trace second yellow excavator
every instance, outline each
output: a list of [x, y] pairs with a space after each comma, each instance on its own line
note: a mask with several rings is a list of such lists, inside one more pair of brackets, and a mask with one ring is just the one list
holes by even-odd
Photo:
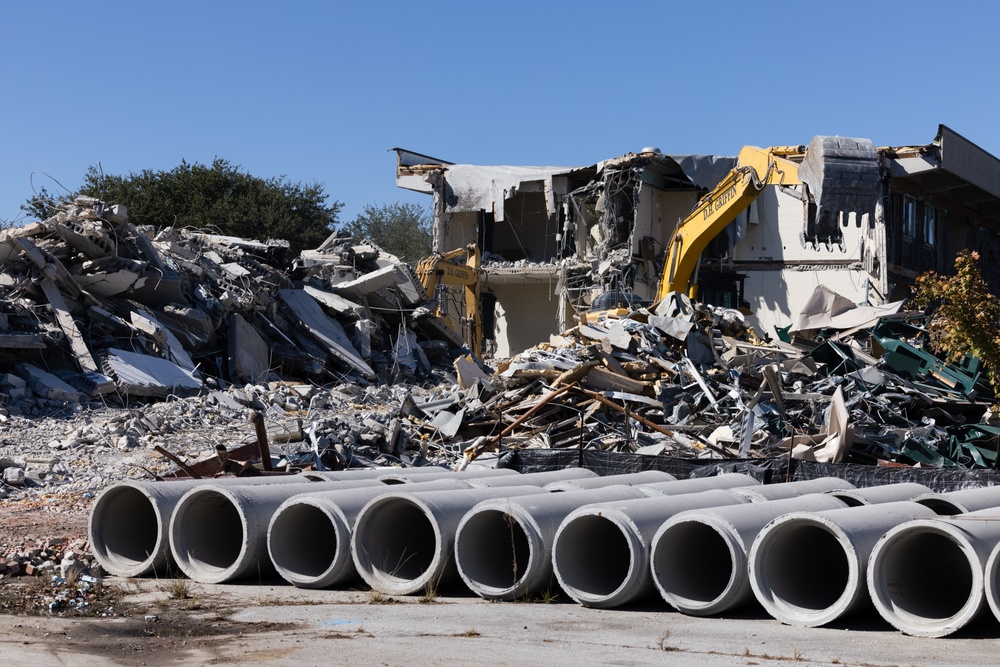
[[[462, 248], [455, 249], [441, 254], [434, 254], [419, 261], [416, 268], [417, 275], [434, 307], [434, 313], [460, 331], [469, 348], [476, 357], [481, 357], [483, 332], [480, 306], [481, 251], [474, 243]], [[465, 316], [458, 318], [458, 327], [449, 315], [447, 307], [448, 299], [447, 290], [450, 285], [464, 287]]]

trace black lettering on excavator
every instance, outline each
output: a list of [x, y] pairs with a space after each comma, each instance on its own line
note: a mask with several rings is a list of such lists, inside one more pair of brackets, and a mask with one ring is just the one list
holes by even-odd
[[707, 204], [703, 212], [703, 220], [706, 220], [721, 209], [729, 202], [736, 197], [736, 185], [734, 185], [729, 188], [720, 194], [712, 201]]

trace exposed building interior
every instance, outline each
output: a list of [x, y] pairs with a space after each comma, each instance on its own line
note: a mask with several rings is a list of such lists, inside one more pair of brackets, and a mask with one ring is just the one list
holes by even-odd
[[[808, 145], [768, 148], [773, 161], [752, 171], [745, 156], [672, 155], [651, 147], [583, 167], [529, 167], [456, 164], [397, 147], [397, 186], [433, 196], [435, 253], [475, 244], [482, 253], [480, 283], [486, 356], [507, 357], [575, 325], [595, 310], [652, 304], [662, 286], [672, 243], [680, 243], [679, 230], [694, 230], [705, 248], [694, 255], [695, 271], [681, 286], [706, 304], [743, 309], [762, 336], [775, 337], [777, 329], [787, 327], [819, 284], [858, 304], [880, 305], [907, 297], [914, 278], [925, 269], [947, 272], [957, 252], [968, 247], [983, 255], [984, 272], [994, 285], [1000, 285], [1000, 160], [942, 124], [930, 144], [877, 148], [868, 140], [816, 136]], [[463, 327], [464, 297], [457, 289], [449, 297], [457, 302], [448, 311], [457, 329]], [[724, 184], [736, 177], [754, 181], [747, 195]], [[720, 232], [709, 231], [708, 218], [715, 225], [726, 223]]]

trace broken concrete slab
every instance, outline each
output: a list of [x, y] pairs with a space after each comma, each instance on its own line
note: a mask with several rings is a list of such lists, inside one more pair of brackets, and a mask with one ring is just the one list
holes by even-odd
[[29, 388], [36, 394], [51, 400], [78, 402], [81, 398], [80, 392], [53, 374], [29, 363], [21, 363], [16, 366], [19, 375], [24, 378]]
[[325, 315], [316, 300], [303, 290], [283, 289], [279, 291], [280, 298], [293, 313], [298, 321], [331, 355], [368, 379], [375, 379], [375, 373], [359, 355], [339, 323]]
[[203, 386], [202, 381], [196, 378], [188, 371], [166, 359], [109, 347], [105, 362], [109, 374], [113, 375], [121, 391], [127, 394], [137, 396], [150, 396], [163, 398], [176, 393], [198, 392]]
[[266, 342], [248, 322], [238, 313], [233, 313], [229, 319], [228, 349], [229, 357], [229, 375], [235, 381], [246, 383], [254, 383], [262, 381], [268, 375], [270, 367], [270, 353]]

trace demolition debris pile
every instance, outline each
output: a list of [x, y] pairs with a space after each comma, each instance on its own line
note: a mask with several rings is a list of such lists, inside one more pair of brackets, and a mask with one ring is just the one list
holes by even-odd
[[700, 306], [675, 293], [651, 309], [641, 308], [617, 317], [596, 317], [500, 365], [494, 381], [503, 378], [506, 389], [484, 403], [488, 413], [500, 426], [467, 450], [468, 455], [498, 447], [578, 448], [691, 458], [766, 458], [791, 455], [801, 460], [871, 464], [887, 462], [950, 468], [996, 468], [998, 427], [987, 424], [992, 394], [974, 357], [962, 365], [947, 364], [924, 349], [927, 333], [922, 327], [922, 313], [903, 312], [901, 302], [877, 308], [855, 305], [819, 286], [794, 324], [781, 334], [785, 340], [765, 341], [739, 310]]
[[999, 429], [987, 423], [991, 398], [975, 358], [958, 365], [945, 363], [925, 350], [921, 320], [897, 305], [861, 308], [820, 287], [792, 327], [769, 341], [740, 311], [696, 305], [677, 293], [649, 308], [590, 315], [581, 324], [487, 370], [468, 354], [459, 335], [431, 313], [425, 291], [409, 267], [372, 245], [335, 236], [288, 262], [286, 243], [254, 241], [184, 230], [139, 228], [131, 224], [123, 207], [81, 197], [52, 219], [0, 233], [0, 461], [7, 489], [43, 488], [95, 492], [114, 480], [165, 472], [162, 455], [183, 463], [216, 456], [219, 446], [246, 471], [252, 457], [229, 455], [247, 444], [249, 412], [262, 413], [275, 464], [286, 469], [459, 463], [491, 450], [597, 450], [689, 459], [758, 459], [791, 456], [806, 460], [865, 463], [888, 462], [950, 468], [995, 468]]
[[109, 206], [92, 198], [78, 197], [72, 206], [45, 221], [0, 234], [0, 370], [4, 370], [2, 389], [16, 410], [19, 398], [34, 397], [33, 407], [82, 401], [116, 393], [128, 399], [190, 395], [221, 384], [244, 384], [282, 377], [321, 383], [338, 382], [349, 376], [368, 381], [450, 379], [448, 351], [461, 346], [447, 327], [427, 314], [425, 292], [408, 266], [375, 247], [333, 235], [317, 249], [304, 252], [285, 271], [287, 242], [261, 242], [182, 230], [134, 227], [122, 205]]

